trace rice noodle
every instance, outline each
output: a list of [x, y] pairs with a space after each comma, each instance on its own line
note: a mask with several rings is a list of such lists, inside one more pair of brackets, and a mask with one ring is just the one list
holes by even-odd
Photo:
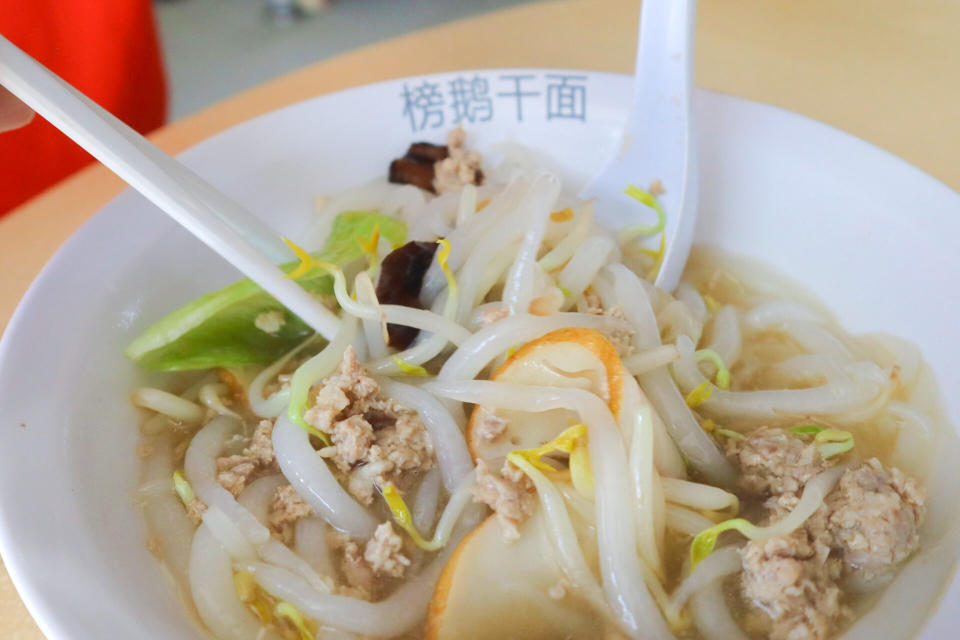
[[375, 603], [348, 596], [321, 593], [312, 588], [306, 580], [288, 570], [263, 563], [243, 563], [240, 568], [251, 573], [262, 588], [276, 598], [290, 603], [298, 609], [302, 615], [338, 629], [374, 637], [389, 637], [400, 634], [412, 627], [422, 618], [441, 568], [432, 566], [415, 578], [407, 581], [385, 600]]
[[472, 490], [475, 483], [475, 477], [472, 472], [461, 479], [457, 486], [452, 490], [432, 536], [431, 541], [437, 548], [441, 548], [449, 544], [455, 528], [458, 523], [463, 527], [465, 521], [468, 525], [471, 516], [470, 511], [467, 507], [473, 496]]
[[739, 551], [733, 547], [726, 547], [716, 551], [699, 563], [694, 571], [688, 575], [670, 597], [670, 617], [678, 616], [690, 597], [707, 587], [732, 574], [739, 572], [742, 566], [742, 560]]
[[528, 187], [516, 209], [488, 229], [470, 253], [458, 275], [458, 281], [461, 293], [457, 318], [459, 322], [465, 323], [475, 302], [487, 261], [498, 249], [522, 238], [530, 227], [544, 202], [549, 207], [555, 199], [555, 191], [552, 183], [547, 180], [535, 179]]
[[[476, 218], [488, 218], [488, 224], [481, 229], [474, 245], [468, 250], [458, 271], [452, 263], [449, 268], [456, 270], [461, 294], [460, 304], [457, 310], [457, 318], [462, 322], [475, 302], [484, 267], [493, 255], [503, 247], [521, 240], [530, 217], [535, 213], [531, 207], [519, 208], [520, 202], [530, 202], [530, 184], [525, 180], [516, 181], [515, 186], [521, 190], [511, 215], [489, 216], [488, 210], [497, 205], [497, 198]], [[451, 256], [457, 252], [451, 238]]]
[[415, 527], [420, 531], [431, 530], [436, 520], [441, 480], [440, 473], [436, 469], [432, 469], [426, 473], [418, 486], [412, 514]]
[[717, 523], [697, 512], [675, 504], [665, 504], [666, 524], [667, 528], [681, 534], [693, 537]]
[[296, 369], [290, 380], [290, 407], [305, 407], [307, 403], [309, 392], [312, 386], [332, 373], [342, 360], [347, 347], [353, 342], [357, 329], [357, 320], [352, 316], [346, 314], [340, 323], [340, 328], [332, 341], [327, 344], [322, 350]]
[[640, 349], [651, 349], [661, 346], [660, 332], [651, 302], [642, 280], [623, 265], [611, 264], [603, 268], [594, 284], [594, 288], [600, 297], [604, 306], [620, 305], [622, 311], [634, 332], [633, 339], [634, 346]]
[[716, 581], [690, 597], [690, 607], [695, 625], [706, 640], [748, 640], [748, 636], [740, 629], [726, 604], [721, 581]]
[[667, 373], [661, 369], [639, 377], [640, 384], [650, 399], [676, 445], [693, 467], [708, 480], [719, 485], [731, 484], [735, 476], [735, 472], [715, 443], [700, 427], [673, 381]]
[[447, 236], [452, 229], [458, 212], [460, 196], [455, 192], [448, 192], [439, 195], [429, 200], [409, 219], [410, 225], [409, 236], [422, 239], [433, 239]]
[[663, 501], [663, 493], [654, 489], [659, 480], [654, 464], [654, 433], [652, 412], [648, 407], [644, 407], [636, 414], [629, 452], [629, 464], [637, 505], [635, 516], [637, 520], [638, 546], [643, 560], [657, 576], [663, 576], [663, 569], [658, 542], [658, 534], [655, 520], [656, 500]]
[[173, 461], [173, 448], [169, 434], [164, 434], [159, 437], [146, 440], [143, 444], [154, 451], [144, 462], [143, 481], [139, 494], [143, 496], [143, 514], [153, 541], [157, 543], [160, 555], [175, 582], [185, 590], [189, 587], [189, 573], [190, 550], [194, 527], [172, 487]]
[[819, 354], [801, 354], [773, 364], [764, 369], [765, 377], [768, 382], [787, 387], [814, 381], [827, 384], [842, 383], [846, 381], [846, 375], [844, 371], [844, 362], [834, 356]]
[[309, 583], [311, 587], [321, 592], [332, 592], [333, 578], [325, 578], [318, 574], [307, 561], [281, 542], [275, 539], [271, 539], [262, 545], [259, 550], [260, 556], [264, 561], [275, 566], [287, 569], [298, 575]]
[[140, 432], [143, 436], [158, 436], [168, 431], [174, 422], [171, 418], [163, 414], [155, 413], [141, 423], [139, 428]]
[[[731, 485], [735, 477], [735, 471], [709, 435], [704, 432], [690, 410], [668, 373], [662, 369], [652, 371], [639, 377], [640, 385], [653, 404], [678, 449], [705, 478], [715, 484]], [[649, 349], [660, 346], [660, 337], [655, 315], [645, 288], [640, 279], [623, 265], [615, 264], [605, 268], [602, 279], [609, 278], [613, 294], [634, 331], [634, 342], [640, 349]]]
[[421, 365], [431, 360], [440, 354], [449, 342], [446, 338], [440, 335], [429, 335], [428, 337], [405, 350], [396, 354], [392, 354], [366, 364], [367, 369], [376, 374], [385, 375], [395, 375], [403, 373], [394, 358], [411, 365]]
[[201, 375], [197, 378], [184, 390], [178, 394], [180, 398], [192, 402], [197, 402], [200, 389], [205, 385], [212, 382], [216, 382], [221, 379], [215, 372], [208, 372], [205, 374]]
[[560, 181], [549, 173], [542, 173], [535, 178], [527, 197], [521, 204], [520, 208], [529, 207], [532, 211], [515, 261], [511, 268], [504, 287], [502, 299], [511, 314], [527, 312], [531, 301], [534, 297], [534, 280], [538, 269], [537, 258], [543, 239], [548, 217], [560, 191]]
[[590, 201], [582, 206], [580, 214], [570, 230], [556, 246], [538, 261], [539, 266], [545, 271], [549, 272], [560, 267], [570, 260], [574, 254], [588, 236], [593, 227], [593, 205]]
[[290, 396], [290, 388], [281, 389], [273, 393], [269, 398], [265, 397], [263, 391], [267, 383], [273, 381], [279, 373], [294, 357], [315, 340], [316, 336], [312, 336], [289, 351], [280, 358], [263, 369], [254, 379], [249, 386], [247, 391], [248, 401], [254, 414], [262, 418], [274, 418], [280, 415], [289, 402]]
[[920, 410], [904, 402], [892, 401], [887, 404], [887, 412], [895, 418], [899, 426], [893, 451], [891, 455], [892, 464], [905, 471], [912, 472], [916, 475], [925, 476], [928, 470], [917, 464], [917, 461], [926, 460], [936, 439], [936, 431], [929, 418]]
[[376, 519], [344, 489], [310, 443], [308, 433], [292, 423], [284, 414], [277, 421], [273, 431], [273, 443], [277, 461], [283, 474], [290, 482], [294, 489], [311, 507], [313, 511], [335, 528], [357, 538], [370, 538], [377, 525]]
[[573, 297], [582, 294], [606, 263], [619, 257], [619, 248], [615, 240], [606, 235], [592, 235], [582, 242], [574, 254], [558, 274], [557, 279], [559, 285], [570, 291]]
[[703, 330], [703, 322], [697, 319], [686, 304], [679, 300], [672, 300], [656, 316], [657, 323], [665, 340], [669, 342], [675, 340], [681, 336], [686, 336], [695, 344], [699, 343]]
[[717, 353], [728, 368], [733, 367], [739, 359], [742, 348], [742, 337], [739, 325], [738, 313], [733, 306], [728, 305], [719, 310], [714, 318], [712, 328], [712, 340], [708, 347]]
[[254, 548], [232, 521], [217, 506], [209, 506], [202, 514], [202, 522], [220, 543], [224, 550], [232, 559], [249, 560], [256, 558], [257, 554]]
[[147, 409], [166, 416], [175, 420], [187, 423], [198, 423], [204, 420], [206, 413], [203, 407], [195, 403], [168, 392], [158, 389], [146, 387], [135, 389], [131, 396], [131, 401], [136, 406]]
[[633, 637], [668, 638], [672, 636], [651, 597], [644, 580], [641, 562], [635, 551], [637, 542], [636, 519], [622, 516], [634, 511], [635, 496], [631, 487], [622, 481], [629, 471], [620, 431], [606, 404], [595, 394], [580, 389], [541, 387], [482, 381], [443, 382], [437, 381], [423, 385], [433, 393], [465, 402], [515, 410], [538, 412], [561, 408], [576, 410], [588, 428], [590, 456], [592, 460], [603, 460], [603, 464], [594, 466], [595, 498], [598, 548], [604, 589], [608, 603], [624, 630]]
[[384, 600], [374, 603], [346, 596], [320, 593], [314, 589], [302, 578], [287, 570], [260, 563], [246, 563], [243, 568], [253, 573], [259, 585], [276, 598], [292, 603], [305, 616], [344, 631], [375, 637], [390, 637], [403, 634], [422, 619], [437, 580], [460, 539], [475, 524], [477, 517], [476, 513], [462, 519], [460, 525], [447, 546], [435, 556], [419, 574], [407, 580]]
[[623, 359], [623, 364], [628, 371], [635, 376], [643, 375], [673, 362], [680, 358], [680, 354], [675, 345], [662, 345], [628, 356]]
[[202, 428], [193, 438], [186, 452], [185, 463], [186, 477], [191, 484], [196, 495], [211, 508], [218, 508], [239, 530], [246, 539], [254, 545], [260, 545], [270, 537], [269, 530], [235, 500], [233, 496], [216, 481], [216, 458], [220, 455], [227, 438], [235, 433], [242, 427], [236, 419], [225, 416], [219, 416]]
[[[527, 182], [522, 179], [512, 181], [498, 194], [493, 198], [483, 210], [481, 215], [474, 216], [452, 231], [447, 238], [451, 245], [451, 252], [448, 262], [449, 267], [455, 272], [459, 272], [469, 256], [475, 253], [475, 248], [491, 229], [514, 209], [527, 190]], [[427, 270], [421, 290], [421, 299], [429, 305], [446, 285], [446, 276], [435, 261]]]
[[730, 510], [736, 512], [740, 506], [737, 496], [718, 487], [674, 478], [663, 478], [661, 482], [665, 499], [669, 502], [694, 509], [719, 511]]
[[[545, 254], [554, 248], [572, 233], [580, 216], [577, 212], [578, 208], [582, 212], [583, 203], [573, 198], [562, 191], [555, 205], [555, 210], [548, 219], [544, 235], [542, 252]], [[537, 264], [545, 271], [549, 271], [543, 267], [539, 259]], [[571, 214], [568, 218], [567, 212]]]
[[421, 388], [387, 379], [380, 379], [381, 388], [385, 394], [399, 402], [417, 411], [426, 428], [437, 457], [445, 488], [452, 492], [462, 479], [473, 470], [473, 463], [463, 435], [450, 413], [440, 401]]
[[362, 640], [357, 635], [327, 626], [322, 626], [318, 631], [315, 640]]
[[424, 310], [397, 305], [381, 305], [386, 319], [389, 323], [412, 327], [431, 333], [441, 335], [449, 341], [458, 345], [470, 337], [470, 332], [461, 326], [437, 314]]
[[779, 328], [784, 333], [790, 337], [808, 352], [833, 356], [850, 361], [856, 357], [849, 347], [832, 331], [816, 323], [792, 321], [783, 323]]
[[561, 494], [569, 507], [571, 507], [574, 513], [582, 519], [582, 526], [589, 528], [591, 533], [595, 531], [594, 522], [594, 516], [595, 510], [593, 502], [581, 494], [569, 483], [559, 481], [553, 484]]
[[237, 502], [255, 516], [262, 525], [267, 526], [270, 506], [278, 488], [289, 483], [282, 474], [279, 473], [259, 478], [248, 484], [238, 496]]
[[209, 383], [200, 388], [198, 398], [202, 404], [219, 415], [231, 416], [240, 419], [239, 415], [226, 407], [221, 396], [229, 392], [227, 385], [222, 383]]
[[796, 302], [774, 301], [759, 304], [743, 316], [745, 324], [755, 331], [776, 330], [784, 332], [809, 352], [836, 356], [848, 361], [856, 359], [848, 342], [839, 336], [824, 324], [830, 320], [808, 307]]
[[668, 477], [685, 478], [687, 473], [684, 461], [677, 448], [667, 432], [666, 427], [635, 379], [627, 377], [623, 382], [623, 392], [619, 420], [621, 429], [625, 437], [625, 442], [629, 442], [635, 432], [635, 418], [642, 411], [647, 412], [652, 419], [653, 435], [653, 460], [658, 473]]
[[365, 361], [368, 357], [368, 351], [366, 338], [363, 332], [356, 332], [351, 345], [355, 352], [357, 360], [361, 362]]
[[511, 178], [517, 175], [525, 175], [539, 168], [545, 167], [549, 159], [542, 154], [538, 153], [530, 147], [509, 138], [491, 146], [490, 151], [503, 157], [493, 171], [493, 177], [501, 180]]
[[766, 526], [752, 528], [749, 537], [753, 540], [765, 540], [776, 537], [788, 535], [798, 529], [819, 509], [827, 495], [833, 490], [840, 478], [847, 469], [843, 466], [838, 466], [821, 472], [813, 477], [805, 484], [802, 495], [793, 510], [781, 519]]
[[600, 611], [609, 614], [603, 593], [584, 557], [574, 528], [566, 508], [563, 497], [554, 485], [548, 480], [544, 474], [522, 457], [513, 462], [530, 478], [536, 489], [557, 563], [574, 589]]
[[795, 302], [778, 300], [759, 304], [743, 315], [744, 323], [753, 330], [760, 331], [774, 328], [786, 322], [797, 322], [822, 323], [828, 320], [808, 306]]
[[689, 282], [683, 282], [675, 289], [674, 296], [685, 305], [692, 317], [701, 325], [706, 321], [708, 314], [708, 310], [701, 294]]
[[520, 242], [511, 242], [501, 247], [484, 263], [479, 267], [481, 271], [480, 280], [473, 294], [473, 302], [474, 306], [480, 303], [498, 283], [504, 280], [509, 269], [515, 260], [520, 247]]
[[461, 227], [468, 219], [477, 213], [477, 187], [471, 184], [466, 184], [461, 191], [460, 198], [457, 210], [456, 223], [457, 228]]
[[[340, 270], [331, 268], [334, 293], [344, 315], [353, 316], [362, 320], [372, 320], [416, 328], [420, 330], [442, 335], [455, 344], [459, 344], [469, 336], [470, 332], [452, 320], [427, 310], [402, 305], [371, 303], [365, 303], [352, 297], [347, 290], [345, 274]], [[361, 272], [357, 278], [370, 277], [365, 272]]]
[[[844, 417], [843, 414], [871, 407], [878, 398], [884, 401], [893, 388], [889, 375], [872, 362], [853, 362], [837, 369], [840, 374], [826, 385], [805, 389], [781, 390], [731, 391], [714, 388], [711, 395], [701, 406], [701, 410], [721, 420], [762, 421], [773, 423], [799, 415]], [[671, 366], [677, 381], [686, 393], [706, 381], [696, 364], [693, 354], [693, 346], [687, 339], [681, 338], [677, 344], [683, 357]], [[731, 428], [737, 428], [736, 424], [730, 424]]]
[[883, 334], [875, 334], [868, 336], [863, 336], [860, 341], [867, 344], [874, 359], [880, 367], [889, 368], [898, 367], [900, 374], [901, 385], [907, 388], [911, 388], [917, 380], [922, 366], [922, 357], [917, 346], [905, 340], [896, 337]]
[[338, 296], [338, 300], [343, 305], [344, 311], [361, 319], [381, 321], [381, 319], [389, 323], [416, 328], [422, 331], [441, 335], [449, 341], [459, 345], [470, 336], [470, 332], [458, 324], [430, 311], [406, 306], [389, 304], [376, 306], [355, 301], [351, 304], [345, 304]]
[[[625, 325], [622, 321], [609, 316], [579, 313], [557, 313], [542, 317], [526, 314], [518, 314], [498, 321], [476, 332], [449, 357], [438, 373], [437, 379], [472, 379], [499, 356], [504, 354], [511, 348], [523, 344], [554, 330], [573, 327], [592, 329], [608, 334]], [[465, 428], [466, 422], [462, 407], [455, 403], [445, 403], [457, 424]]]
[[219, 542], [205, 524], [196, 529], [193, 539], [190, 557], [190, 586], [194, 603], [203, 622], [217, 637], [241, 640], [261, 640], [261, 624], [240, 600], [236, 593], [230, 559]]
[[295, 523], [294, 546], [294, 551], [302, 558], [319, 574], [323, 576], [334, 576], [334, 567], [327, 542], [328, 527], [325, 521], [319, 517], [311, 515], [300, 519]]
[[425, 205], [426, 201], [422, 190], [412, 185], [398, 185], [385, 196], [381, 204], [377, 209], [384, 215], [410, 220], [416, 219], [416, 213]]
[[655, 536], [656, 546], [662, 553], [666, 547], [665, 544], [667, 525], [666, 510], [666, 502], [663, 496], [662, 483], [662, 476], [655, 472], [652, 485], [653, 517], [653, 525]]
[[[367, 347], [367, 356], [372, 359], [383, 358], [388, 355], [388, 348], [384, 336], [385, 326], [380, 319], [374, 319], [364, 318], [361, 322], [363, 333]], [[356, 277], [354, 289], [355, 294], [360, 302], [377, 308], [381, 306], [378, 300], [369, 275], [364, 273], [366, 279], [361, 279], [360, 274]]]
[[446, 380], [471, 379], [475, 377], [498, 355], [519, 344], [523, 344], [554, 330], [573, 327], [587, 328], [607, 333], [624, 326], [623, 322], [612, 317], [578, 313], [557, 313], [552, 315], [542, 317], [525, 314], [519, 314], [498, 321], [476, 332], [451, 355], [440, 369], [437, 378]]

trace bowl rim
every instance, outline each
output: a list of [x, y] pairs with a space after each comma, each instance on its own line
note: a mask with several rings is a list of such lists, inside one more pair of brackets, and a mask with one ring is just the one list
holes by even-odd
[[[9, 507], [0, 501], [0, 557], [20, 598], [33, 619], [47, 638], [56, 639], [72, 637], [71, 621], [56, 604], [30, 572], [29, 563], [19, 551], [19, 541], [27, 532], [17, 533], [16, 519], [9, 512]], [[739, 107], [747, 106], [789, 119], [830, 138], [843, 139], [898, 174], [909, 174], [911, 179], [923, 182], [926, 188], [936, 191], [935, 197], [952, 200], [960, 205], [960, 194], [945, 183], [889, 151], [834, 126], [775, 105], [760, 102], [721, 92], [697, 87], [694, 93], [696, 102], [706, 95], [723, 96]], [[96, 232], [96, 221], [102, 217], [104, 208], [132, 189], [125, 187], [79, 226], [47, 261], [34, 278], [17, 305], [0, 337], [0, 397], [2, 397], [13, 342], [28, 323], [43, 295], [48, 281], [61, 267], [66, 252], [87, 242]], [[494, 67], [488, 68], [463, 69], [399, 77], [316, 95], [296, 101], [226, 128], [183, 149], [177, 156], [187, 153], [199, 146], [231, 134], [236, 129], [249, 123], [310, 102], [338, 96], [361, 90], [381, 90], [399, 83], [417, 80], [446, 79], [453, 74], [474, 73], [564, 73], [602, 78], [617, 82], [629, 82], [633, 78], [628, 74], [579, 69], [539, 67]], [[924, 628], [943, 602], [943, 597], [927, 619]], [[0, 447], [0, 462], [4, 457], [4, 448]], [[4, 465], [0, 464], [0, 479], [4, 473]]]

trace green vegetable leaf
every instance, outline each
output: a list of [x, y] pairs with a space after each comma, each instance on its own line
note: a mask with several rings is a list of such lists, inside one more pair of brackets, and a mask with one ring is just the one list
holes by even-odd
[[[313, 330], [252, 281], [245, 279], [194, 300], [163, 318], [134, 340], [124, 353], [139, 365], [147, 369], [174, 371], [270, 362], [303, 341]], [[315, 255], [318, 259], [342, 266], [364, 257], [362, 242], [368, 240], [378, 226], [381, 235], [394, 245], [404, 243], [406, 235], [406, 225], [399, 220], [371, 211], [348, 211], [337, 216], [323, 249]], [[332, 281], [326, 273], [316, 270], [295, 280], [306, 290], [318, 296], [332, 295]], [[255, 326], [258, 315], [276, 311], [283, 312], [284, 322], [277, 332], [268, 333]], [[288, 273], [298, 266], [297, 260], [279, 266]]]

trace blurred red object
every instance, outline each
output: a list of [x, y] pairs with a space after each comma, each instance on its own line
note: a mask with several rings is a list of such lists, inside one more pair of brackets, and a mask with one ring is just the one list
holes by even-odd
[[[166, 85], [151, 0], [2, 0], [3, 7], [0, 11], [0, 33], [100, 105], [141, 133], [146, 133], [164, 124], [167, 104]], [[92, 161], [91, 157], [43, 119], [36, 116], [27, 127], [0, 135], [0, 216]]]

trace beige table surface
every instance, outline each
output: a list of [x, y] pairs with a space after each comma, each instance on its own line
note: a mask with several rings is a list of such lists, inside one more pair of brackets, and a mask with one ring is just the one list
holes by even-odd
[[[960, 191], [960, 84], [956, 80], [960, 62], [960, 1], [943, 0], [701, 0], [697, 37], [697, 82], [699, 86], [781, 106], [844, 129], [898, 155]], [[176, 153], [227, 127], [290, 103], [324, 93], [394, 77], [464, 68], [524, 66], [580, 68], [631, 73], [639, 4], [634, 0], [568, 0], [532, 4], [441, 26], [352, 52], [282, 77], [165, 127], [151, 137], [163, 149]], [[39, 269], [80, 224], [122, 189], [122, 183], [99, 165], [75, 175], [0, 221], [0, 328], [5, 326], [17, 303]], [[31, 640], [42, 637], [0, 566], [0, 639]]]

